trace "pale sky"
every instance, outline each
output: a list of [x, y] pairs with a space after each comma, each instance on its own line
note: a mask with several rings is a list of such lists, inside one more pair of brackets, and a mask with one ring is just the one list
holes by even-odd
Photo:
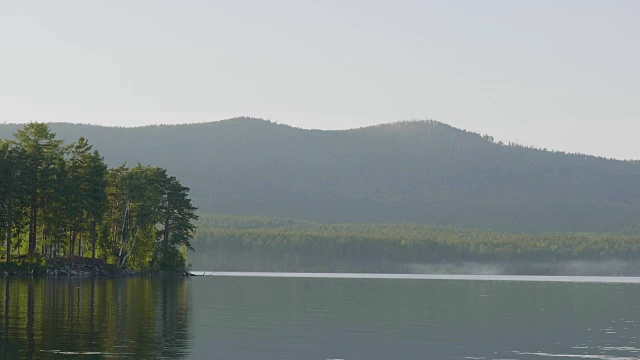
[[214, 121], [237, 116], [255, 116], [304, 128], [343, 129], [410, 119], [435, 119], [466, 130], [493, 135], [495, 139], [554, 149], [589, 153], [608, 157], [640, 159], [640, 1], [544, 0], [348, 1], [296, 1], [96, 0], [0, 0], [0, 122], [57, 121], [126, 126]]

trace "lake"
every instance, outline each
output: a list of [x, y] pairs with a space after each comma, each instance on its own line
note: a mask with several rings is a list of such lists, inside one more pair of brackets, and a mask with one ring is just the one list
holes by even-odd
[[640, 278], [527, 277], [391, 275], [334, 274], [287, 274], [217, 273], [213, 276], [165, 278], [28, 278], [0, 277], [0, 358], [5, 359], [307, 359], [524, 359], [588, 359], [619, 360], [640, 359]]

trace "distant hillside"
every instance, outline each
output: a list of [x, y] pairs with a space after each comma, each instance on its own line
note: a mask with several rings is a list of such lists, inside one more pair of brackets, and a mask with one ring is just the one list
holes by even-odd
[[[610, 231], [640, 223], [640, 164], [582, 155], [565, 154], [494, 143], [490, 137], [463, 131], [435, 121], [406, 122], [342, 131], [303, 130], [258, 119], [238, 118], [224, 121], [201, 124], [131, 128], [111, 128], [85, 125], [51, 124], [53, 131], [69, 142], [83, 135], [104, 155], [109, 165], [116, 166], [124, 162], [152, 164], [166, 168], [191, 188], [195, 204], [204, 211], [242, 215], [262, 215], [297, 218], [328, 222], [419, 222], [512, 231], [540, 232], [555, 231]], [[0, 137], [7, 138], [21, 125], [0, 125]]]

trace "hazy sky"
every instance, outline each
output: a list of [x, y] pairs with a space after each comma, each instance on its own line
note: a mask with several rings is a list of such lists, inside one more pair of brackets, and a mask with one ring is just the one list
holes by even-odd
[[610, 157], [640, 159], [640, 1], [590, 0], [470, 1], [371, 1], [293, 1], [97, 0], [57, 1], [0, 0], [0, 122], [59, 121], [134, 126], [142, 124], [204, 122], [239, 116], [254, 116], [305, 128], [342, 129], [407, 119], [434, 119], [472, 131], [494, 135], [497, 139], [556, 149], [585, 152]]

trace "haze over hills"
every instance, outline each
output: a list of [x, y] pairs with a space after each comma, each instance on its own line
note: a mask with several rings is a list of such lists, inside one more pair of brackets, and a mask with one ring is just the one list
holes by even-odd
[[[202, 211], [243, 215], [261, 215], [296, 218], [327, 222], [417, 222], [525, 232], [572, 231], [614, 231], [640, 223], [640, 164], [577, 154], [567, 154], [496, 143], [489, 137], [457, 129], [435, 121], [404, 122], [342, 131], [305, 130], [252, 118], [237, 118], [211, 123], [120, 128], [58, 123], [49, 125], [59, 138], [69, 142], [83, 136], [100, 151], [110, 166], [140, 163], [157, 165], [180, 177], [185, 185], [191, 187], [194, 202]], [[0, 125], [0, 138], [9, 138], [22, 125]]]

